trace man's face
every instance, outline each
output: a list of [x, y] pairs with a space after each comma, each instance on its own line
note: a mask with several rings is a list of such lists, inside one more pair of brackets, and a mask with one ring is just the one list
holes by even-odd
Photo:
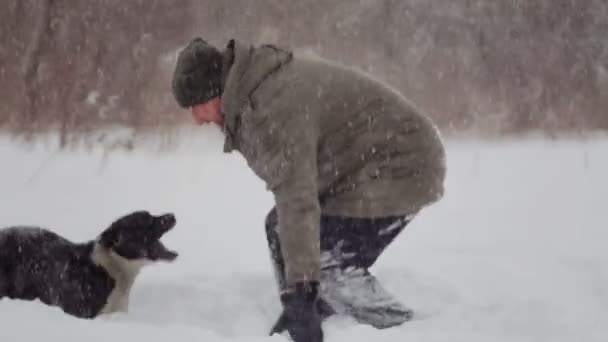
[[215, 123], [219, 125], [223, 125], [223, 115], [221, 112], [221, 101], [220, 97], [216, 97], [204, 103], [195, 105], [191, 108], [193, 117], [199, 125], [210, 123]]

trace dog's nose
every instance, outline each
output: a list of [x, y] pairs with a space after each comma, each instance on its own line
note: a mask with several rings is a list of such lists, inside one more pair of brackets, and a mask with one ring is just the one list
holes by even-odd
[[160, 220], [163, 225], [168, 224], [172, 225], [176, 223], [176, 219], [174, 215], [172, 214], [166, 214], [162, 216], [161, 215]]

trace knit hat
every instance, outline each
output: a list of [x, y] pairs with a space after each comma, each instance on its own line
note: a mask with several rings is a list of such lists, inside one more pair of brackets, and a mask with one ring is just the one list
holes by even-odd
[[223, 57], [220, 51], [206, 42], [200, 37], [195, 38], [179, 53], [173, 76], [172, 85], [172, 92], [178, 104], [183, 108], [191, 107], [194, 105], [204, 103], [213, 98], [221, 95], [222, 61]]

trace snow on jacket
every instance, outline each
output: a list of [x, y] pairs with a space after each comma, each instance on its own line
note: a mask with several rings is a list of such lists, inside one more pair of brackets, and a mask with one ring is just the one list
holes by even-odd
[[360, 217], [371, 217], [414, 214], [443, 196], [446, 169], [444, 149], [438, 132], [433, 123], [402, 96], [386, 85], [358, 71], [316, 58], [306, 58], [271, 45], [253, 46], [232, 39], [223, 53], [230, 66], [225, 76], [221, 107], [224, 114], [225, 152], [240, 151], [250, 167], [274, 195], [279, 221], [279, 234], [288, 283], [319, 279], [320, 257], [319, 226], [321, 214]]

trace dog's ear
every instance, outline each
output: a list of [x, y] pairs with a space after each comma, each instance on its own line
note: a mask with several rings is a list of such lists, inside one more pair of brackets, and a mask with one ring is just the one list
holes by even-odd
[[111, 248], [116, 246], [120, 244], [122, 239], [121, 234], [119, 234], [114, 231], [110, 230], [105, 230], [101, 235], [99, 239], [99, 243], [104, 247], [107, 248]]

